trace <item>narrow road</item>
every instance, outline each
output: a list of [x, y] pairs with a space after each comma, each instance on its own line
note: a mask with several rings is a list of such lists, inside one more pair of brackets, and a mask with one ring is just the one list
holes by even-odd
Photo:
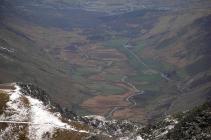
[[[128, 96], [125, 100], [131, 105], [127, 106], [128, 107], [133, 107], [137, 105], [136, 101], [134, 100], [133, 100], [135, 96], [137, 96], [145, 93], [143, 92], [145, 91], [142, 91], [133, 95]], [[125, 106], [116, 106], [111, 110], [109, 111], [107, 116], [105, 117], [107, 118], [111, 118], [114, 112], [115, 112], [121, 109], [121, 108], [125, 108]]]
[[35, 123], [29, 122], [15, 121], [0, 121], [0, 123], [4, 123], [13, 124], [23, 124], [36, 125], [51, 125], [52, 127], [57, 128], [69, 130], [69, 128], [59, 126], [55, 124], [51, 123]]
[[134, 53], [134, 52], [129, 49], [128, 50], [128, 45], [123, 45], [123, 46], [130, 54], [134, 56], [135, 59], [136, 57], [136, 60], [147, 68], [147, 69], [152, 70], [156, 72], [160, 73], [161, 78], [166, 79], [164, 80], [170, 81], [171, 79], [162, 72], [155, 69], [150, 68], [142, 59], [139, 59], [141, 58]]
[[132, 95], [128, 97], [127, 98], [126, 100], [131, 103], [131, 106], [129, 107], [133, 107], [137, 105], [136, 101], [134, 100], [133, 100], [135, 96], [141, 95], [144, 94], [144, 91], [140, 91], [142, 92], [139, 92], [134, 95]]
[[[106, 118], [111, 118], [114, 112], [115, 112], [123, 108], [132, 107], [136, 106], [137, 104], [134, 99], [134, 97], [145, 93], [144, 92], [143, 90], [141, 91], [136, 88], [133, 84], [126, 81], [127, 76], [123, 76], [121, 80], [126, 85], [133, 88], [134, 89], [133, 93], [135, 94], [129, 96], [126, 98], [125, 99], [129, 104], [129, 105], [125, 107], [126, 106], [116, 106], [108, 112], [108, 114]], [[138, 56], [132, 51], [130, 50], [128, 45], [123, 45], [123, 46], [137, 61], [138, 62], [144, 66], [149, 70], [152, 70], [160, 74], [161, 78], [167, 81], [171, 81], [173, 82], [175, 81], [170, 78], [163, 72], [153, 68], [149, 68], [151, 67], [149, 66]], [[183, 93], [182, 87], [183, 88], [185, 87], [183, 87], [176, 82], [176, 86], [179, 91], [179, 92]]]
[[133, 94], [129, 96], [124, 99], [127, 103], [128, 102], [129, 105], [127, 106], [114, 106], [107, 114], [106, 116], [105, 114], [105, 118], [109, 119], [113, 116], [114, 112], [115, 112], [123, 108], [127, 108], [131, 107], [129, 108], [136, 106], [137, 104], [135, 100], [133, 100], [135, 96], [137, 96], [145, 93], [143, 92], [145, 91], [141, 91], [137, 89], [134, 85], [126, 81], [127, 76], [123, 76], [121, 80], [124, 84], [133, 89], [131, 91]]
[[120, 106], [118, 107], [114, 107], [113, 109], [109, 111], [105, 117], [106, 118], [108, 119], [112, 117], [114, 115], [112, 114], [123, 107]]
[[135, 57], [138, 62], [144, 65], [147, 69], [151, 69], [146, 63], [137, 56], [134, 52], [129, 49], [128, 49], [127, 45], [123, 45], [124, 48], [131, 54]]
[[[129, 105], [125, 107], [126, 106], [116, 106], [109, 111], [106, 116], [106, 118], [111, 118], [114, 112], [115, 112], [123, 108], [129, 107], [133, 107], [137, 105], [136, 100], [135, 102], [134, 97], [138, 96], [139, 95], [144, 94], [144, 91], [143, 90], [141, 91], [136, 88], [133, 84], [126, 81], [127, 77], [128, 76], [123, 76], [121, 80], [121, 82], [126, 83], [124, 84], [130, 87], [134, 90], [132, 95], [131, 95], [124, 99], [129, 103]], [[147, 68], [147, 69], [155, 71], [161, 74], [159, 75], [164, 79], [168, 81], [172, 80], [171, 79], [167, 77], [164, 73], [159, 71], [155, 69], [150, 68], [144, 61], [137, 56], [134, 52], [129, 49], [127, 45], [123, 45], [124, 48], [132, 55], [133, 55], [136, 60]]]

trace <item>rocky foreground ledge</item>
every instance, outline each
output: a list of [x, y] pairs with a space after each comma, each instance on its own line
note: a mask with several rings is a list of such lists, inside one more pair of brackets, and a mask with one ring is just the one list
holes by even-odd
[[5, 140], [29, 140], [40, 140], [44, 139], [51, 140], [78, 140], [85, 139], [90, 140], [101, 139], [106, 140], [123, 139], [123, 137], [130, 135], [130, 139], [138, 140], [142, 137], [134, 135], [137, 133], [129, 133], [132, 132], [136, 132], [135, 129], [137, 130], [138, 126], [135, 125], [128, 121], [110, 121], [100, 118], [100, 116], [88, 116], [84, 117], [78, 116], [72, 112], [66, 109], [61, 108], [58, 104], [54, 103], [46, 93], [45, 91], [31, 84], [15, 83], [7, 84], [0, 85], [0, 97], [1, 101], [0, 108], [0, 139]]
[[118, 140], [176, 140], [187, 139], [194, 140], [211, 139], [211, 104], [207, 103], [199, 107], [192, 110], [167, 117], [157, 122], [146, 126], [128, 121], [107, 120], [102, 116], [98, 116], [94, 115], [90, 116], [79, 116], [69, 110], [62, 108], [57, 104], [53, 102], [45, 91], [31, 84], [18, 83], [0, 84], [0, 139], [5, 140], [38, 140], [46, 139], [49, 140]]

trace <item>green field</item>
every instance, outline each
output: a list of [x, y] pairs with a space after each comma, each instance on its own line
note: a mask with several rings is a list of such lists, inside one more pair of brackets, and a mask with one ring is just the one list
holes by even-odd
[[108, 95], [123, 94], [126, 90], [123, 88], [115, 86], [112, 85], [104, 82], [100, 82], [96, 83], [88, 83], [86, 86], [91, 92], [93, 95], [106, 95], [104, 96]]

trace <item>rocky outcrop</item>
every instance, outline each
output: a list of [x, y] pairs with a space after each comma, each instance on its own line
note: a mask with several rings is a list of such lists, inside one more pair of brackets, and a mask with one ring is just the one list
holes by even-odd
[[[116, 120], [106, 120], [104, 117], [95, 115], [89, 116], [79, 116], [72, 112], [66, 109], [62, 108], [57, 104], [52, 101], [45, 91], [36, 86], [31, 84], [17, 83], [18, 84], [13, 83], [13, 84], [5, 86], [1, 86], [0, 88], [5, 94], [8, 92], [9, 99], [5, 102], [7, 106], [0, 115], [1, 119], [1, 123], [8, 124], [12, 129], [13, 125], [15, 126], [24, 126], [25, 128], [29, 127], [31, 131], [34, 128], [39, 129], [35, 127], [38, 126], [43, 128], [41, 129], [43, 134], [49, 130], [51, 134], [59, 133], [50, 137], [57, 138], [63, 138], [63, 135], [67, 135], [67, 137], [79, 136], [85, 138], [89, 140], [106, 140], [108, 139], [123, 140], [180, 140], [184, 139], [193, 140], [206, 140], [211, 139], [211, 103], [207, 103], [190, 111], [179, 113], [173, 116], [169, 116], [154, 123], [146, 126], [141, 125], [141, 124], [128, 121]], [[8, 138], [6, 134], [11, 134], [11, 138], [16, 135], [19, 136], [19, 130], [13, 133], [8, 131], [0, 125], [0, 129], [4, 133], [0, 138]], [[20, 132], [27, 133], [21, 130]], [[42, 125], [48, 125], [45, 127]], [[32, 134], [32, 131], [29, 132]]]
[[139, 131], [139, 133], [144, 139], [155, 140], [206, 140], [211, 139], [211, 103], [206, 103], [206, 104], [187, 112], [178, 114], [173, 117], [160, 121], [155, 124], [145, 127]]
[[46, 92], [46, 91], [40, 88], [39, 87], [32, 84], [18, 83], [17, 83], [21, 88], [21, 92], [26, 95], [29, 96], [30, 96], [37, 99], [41, 101], [46, 105], [48, 105], [52, 107], [54, 112], [60, 112], [64, 117], [69, 118], [73, 120], [81, 120], [82, 118], [78, 116], [74, 113], [66, 108], [62, 108], [59, 104], [55, 103]]

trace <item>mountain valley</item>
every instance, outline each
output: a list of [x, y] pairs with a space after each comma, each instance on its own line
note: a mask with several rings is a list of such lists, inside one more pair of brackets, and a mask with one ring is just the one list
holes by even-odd
[[[209, 61], [211, 57], [211, 12], [210, 8], [211, 2], [208, 0], [201, 1], [197, 0], [176, 0], [172, 2], [165, 0], [145, 0], [141, 1], [137, 0], [110, 0], [106, 1], [92, 0], [16, 0], [12, 1], [8, 0], [0, 0], [0, 84], [11, 83], [22, 83], [32, 85], [39, 87], [49, 94], [49, 98], [54, 102], [58, 103], [62, 110], [70, 110], [80, 116], [101, 116], [107, 121], [117, 120], [121, 122], [126, 121], [140, 125], [138, 131], [135, 127], [125, 133], [121, 133], [121, 138], [127, 137], [128, 133], [133, 132], [133, 136], [127, 138], [135, 139], [139, 137], [145, 139], [157, 139], [151, 133], [141, 129], [144, 126], [154, 123], [165, 120], [168, 115], [172, 116], [179, 113], [193, 109], [210, 101], [211, 97], [211, 64]], [[104, 131], [111, 128], [110, 124], [109, 127], [97, 128], [88, 128], [92, 132], [97, 131], [94, 129], [99, 129], [107, 135], [115, 136], [109, 132]], [[175, 139], [174, 135], [170, 133], [159, 139]], [[9, 98], [5, 94], [1, 98], [6, 100]], [[206, 133], [210, 133], [210, 128], [206, 128]], [[153, 137], [141, 135], [145, 133]], [[86, 123], [86, 128], [91, 125]]]

